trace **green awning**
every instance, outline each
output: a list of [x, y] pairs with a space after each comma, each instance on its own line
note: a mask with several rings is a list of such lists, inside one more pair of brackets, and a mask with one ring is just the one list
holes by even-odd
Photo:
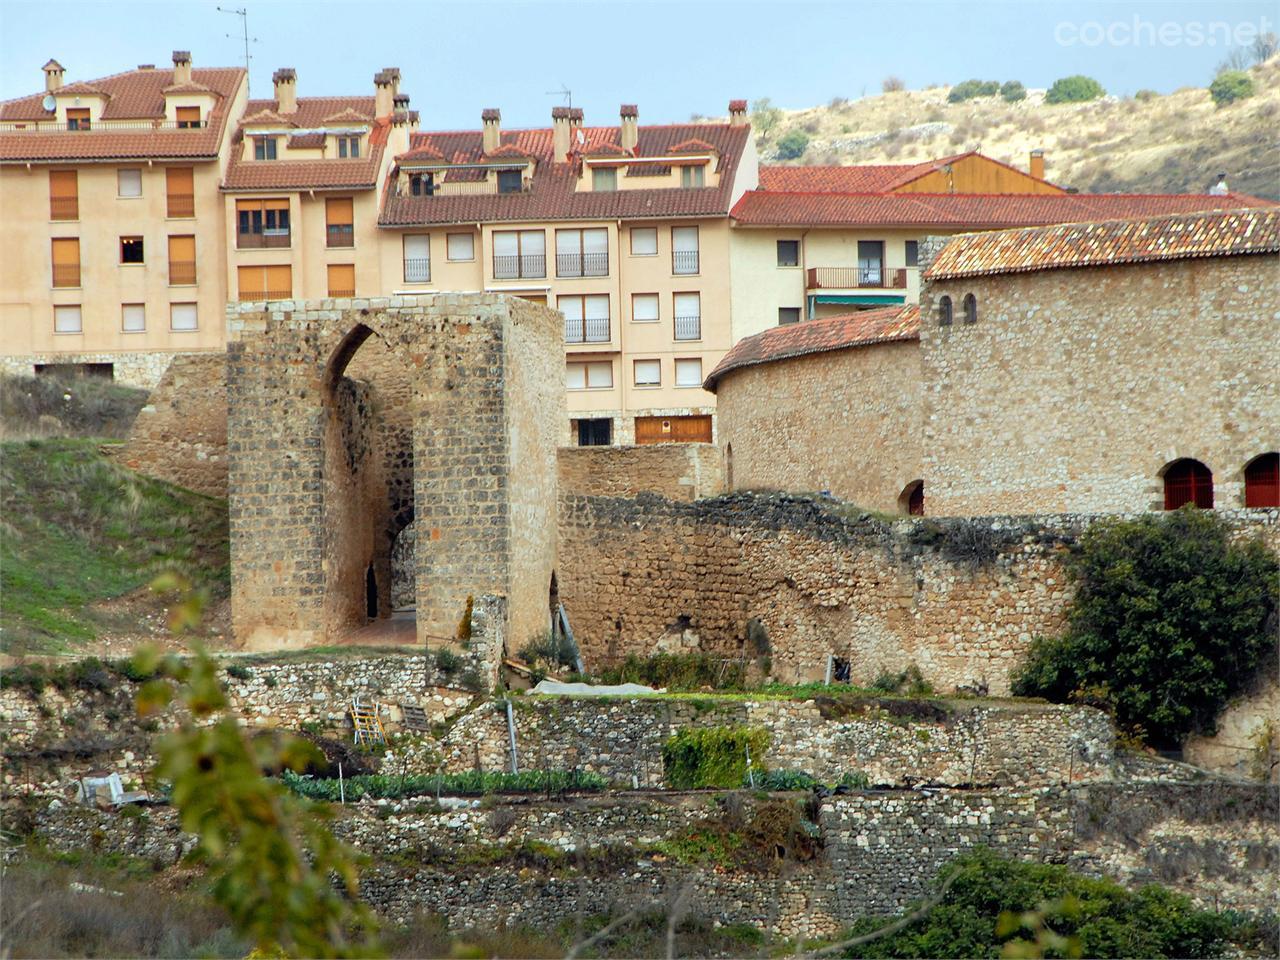
[[905, 295], [883, 294], [824, 295], [811, 296], [812, 301], [816, 304], [849, 305], [882, 305], [905, 304]]

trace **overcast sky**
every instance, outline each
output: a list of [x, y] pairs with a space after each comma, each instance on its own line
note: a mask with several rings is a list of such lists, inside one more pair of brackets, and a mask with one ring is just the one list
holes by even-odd
[[[978, 77], [1042, 87], [1071, 72], [1090, 74], [1115, 94], [1207, 84], [1227, 51], [1223, 39], [1246, 40], [1257, 30], [1277, 30], [1277, 3], [1251, 0], [1078, 0], [1074, 2], [919, 0], [841, 3], [728, 0], [433, 3], [329, 0], [223, 0], [222, 6], [248, 8], [252, 91], [270, 97], [272, 70], [283, 65], [297, 68], [299, 95], [372, 93], [372, 75], [383, 66], [398, 66], [425, 128], [476, 127], [482, 107], [500, 106], [505, 127], [543, 125], [560, 98], [550, 93], [565, 84], [590, 123], [616, 123], [619, 103], [638, 102], [642, 123], [685, 121], [692, 113], [723, 114], [728, 99], [770, 97], [778, 106], [803, 107], [877, 92], [885, 75], [899, 75], [911, 88]], [[41, 65], [52, 56], [66, 67], [68, 81], [98, 77], [149, 61], [165, 67], [174, 48], [191, 49], [195, 66], [242, 65], [241, 21], [207, 0], [63, 2], [59, 0], [0, 0], [0, 99], [42, 90]]]

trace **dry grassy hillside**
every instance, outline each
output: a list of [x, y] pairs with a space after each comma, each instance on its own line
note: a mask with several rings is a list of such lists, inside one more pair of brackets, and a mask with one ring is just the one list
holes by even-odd
[[948, 87], [888, 93], [852, 101], [838, 99], [823, 107], [783, 112], [775, 127], [757, 138], [763, 162], [778, 163], [777, 144], [789, 131], [801, 130], [811, 138], [807, 150], [794, 164], [908, 163], [975, 149], [1025, 170], [1030, 149], [1044, 148], [1050, 181], [1092, 192], [1184, 192], [1204, 189], [1224, 170], [1232, 190], [1280, 199], [1280, 153], [1275, 142], [1280, 125], [1280, 57], [1251, 68], [1256, 92], [1254, 97], [1217, 109], [1205, 88], [1185, 88], [1171, 94], [1056, 105], [1044, 104], [1044, 90], [1029, 90], [1027, 100], [1009, 104], [996, 95], [953, 104], [947, 102]]

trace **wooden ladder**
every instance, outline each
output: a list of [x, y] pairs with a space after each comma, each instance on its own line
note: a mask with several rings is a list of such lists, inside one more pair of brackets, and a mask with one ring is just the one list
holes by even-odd
[[402, 721], [406, 729], [415, 731], [426, 732], [430, 731], [430, 725], [424, 710], [420, 705], [401, 703]]
[[380, 711], [377, 701], [366, 699], [362, 696], [356, 696], [351, 702], [350, 710], [354, 728], [354, 740], [355, 744], [368, 743], [386, 743], [385, 732], [380, 717]]

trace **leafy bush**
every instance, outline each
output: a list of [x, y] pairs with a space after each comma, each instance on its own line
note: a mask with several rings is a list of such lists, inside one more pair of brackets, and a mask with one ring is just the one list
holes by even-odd
[[747, 667], [745, 661], [718, 659], [701, 653], [683, 654], [662, 653], [642, 658], [631, 654], [620, 666], [602, 671], [600, 679], [605, 684], [637, 683], [675, 691], [696, 691], [708, 687], [718, 690], [742, 690], [746, 687]]
[[842, 789], [864, 789], [870, 786], [870, 779], [863, 771], [852, 771], [844, 773], [835, 783], [824, 783], [808, 772], [795, 770], [780, 769], [759, 772], [754, 775], [754, 784], [747, 782], [743, 785], [769, 791], [800, 791], [817, 790], [831, 792]]
[[240, 664], [233, 664], [226, 667], [226, 674], [231, 678], [243, 681], [248, 680], [252, 677], [252, 672], [246, 667]]
[[1229, 70], [1218, 74], [1209, 86], [1209, 92], [1216, 106], [1221, 107], [1237, 101], [1253, 96], [1255, 90], [1252, 78], [1245, 71]]
[[0, 422], [4, 423], [0, 434], [9, 437], [20, 435], [38, 435], [105, 437], [123, 437], [127, 435], [138, 411], [148, 401], [149, 391], [117, 384], [109, 377], [81, 375], [69, 371], [65, 374], [45, 374], [33, 377], [0, 375]]
[[1096, 523], [1084, 535], [1078, 554], [1068, 563], [1068, 574], [1077, 586], [1065, 633], [1058, 637], [1036, 639], [1012, 686], [1017, 695], [1043, 696], [1056, 702], [1091, 700], [1111, 709], [1122, 728], [1132, 728], [1158, 745], [1178, 745], [1189, 733], [1213, 731], [1215, 718], [1229, 699], [1245, 687], [1265, 658], [1276, 656], [1277, 601], [1274, 590], [1280, 565], [1259, 540], [1232, 543], [1227, 524], [1213, 514], [1188, 507], [1168, 514]]
[[450, 649], [443, 647], [436, 651], [434, 658], [435, 666], [438, 672], [447, 677], [452, 675], [461, 669], [463, 661], [459, 655]]
[[979, 97], [994, 96], [1000, 92], [1002, 86], [996, 81], [984, 81], [976, 79], [969, 79], [961, 82], [952, 87], [948, 95], [948, 101], [952, 103], [959, 103]]
[[752, 766], [761, 766], [763, 757], [770, 743], [770, 733], [761, 728], [719, 726], [715, 727], [683, 729], [667, 740], [663, 747], [664, 772], [668, 784], [675, 789], [694, 789], [704, 787], [736, 788], [743, 783], [747, 772], [747, 758], [749, 752]]
[[925, 681], [917, 665], [912, 663], [905, 670], [898, 673], [882, 672], [872, 683], [870, 689], [880, 693], [899, 694], [907, 696], [928, 696], [934, 693], [932, 685]]
[[344, 793], [348, 802], [366, 797], [392, 799], [443, 794], [454, 796], [476, 796], [494, 793], [562, 793], [568, 791], [598, 791], [607, 787], [607, 781], [598, 774], [575, 769], [571, 771], [529, 770], [518, 773], [475, 771], [438, 775], [363, 775], [346, 778], [341, 786], [338, 779], [313, 779], [300, 776], [287, 770], [281, 773], [281, 781], [293, 792], [308, 799], [337, 802]]
[[782, 119], [782, 111], [772, 105], [771, 99], [766, 97], [754, 101], [751, 106], [751, 125], [763, 136], [768, 136]]
[[1019, 81], [1008, 81], [1000, 87], [1000, 95], [1004, 101], [1011, 103], [1021, 101], [1026, 99], [1027, 93], [1023, 84]]
[[1055, 81], [1046, 94], [1045, 103], [1052, 104], [1089, 101], [1104, 96], [1106, 91], [1099, 82], [1092, 78], [1082, 75], [1072, 75]]
[[519, 651], [519, 657], [525, 662], [531, 665], [541, 661], [552, 667], [576, 667], [578, 652], [575, 645], [567, 635], [547, 630], [529, 640]]
[[796, 159], [803, 155], [808, 148], [810, 140], [809, 135], [800, 130], [793, 130], [779, 138], [777, 146], [777, 158], [785, 160]]
[[882, 89], [883, 93], [899, 92], [905, 89], [905, 84], [902, 79], [894, 75], [891, 75], [884, 78], [882, 82]]

